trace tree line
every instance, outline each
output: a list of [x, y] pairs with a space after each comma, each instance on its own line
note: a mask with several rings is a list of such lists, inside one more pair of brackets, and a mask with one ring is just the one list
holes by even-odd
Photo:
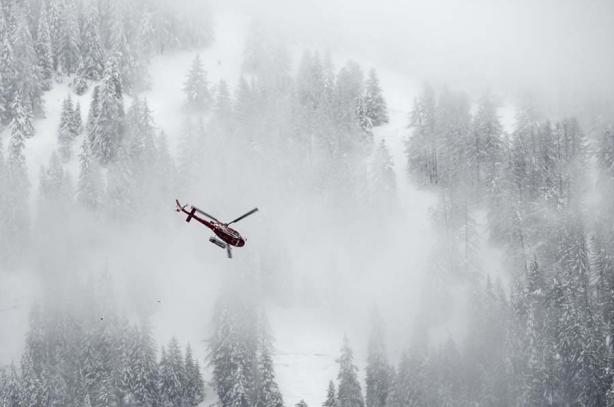
[[[612, 128], [587, 123], [588, 133], [573, 116], [550, 121], [532, 104], [518, 106], [515, 129], [510, 134], [504, 131], [498, 115], [499, 106], [493, 94], [482, 95], [472, 113], [470, 100], [465, 94], [445, 89], [438, 93], [427, 86], [415, 102], [409, 120], [413, 132], [406, 148], [411, 177], [440, 196], [435, 220], [441, 231], [441, 240], [432, 267], [434, 276], [461, 280], [470, 294], [468, 335], [461, 343], [451, 341], [441, 349], [426, 349], [419, 340], [410, 347], [407, 363], [413, 363], [412, 405], [430, 405], [433, 394], [439, 394], [439, 401], [456, 405], [606, 406], [613, 403], [612, 356], [612, 256], [614, 245], [611, 217], [612, 175]], [[482, 269], [479, 256], [477, 221], [484, 214], [490, 244], [502, 251], [505, 276], [509, 281], [505, 290], [491, 271]], [[432, 381], [443, 359], [447, 363], [448, 377], [445, 381]], [[436, 290], [444, 293], [451, 288], [439, 285]]]
[[85, 306], [79, 310], [63, 305], [34, 306], [30, 314], [30, 323], [21, 362], [0, 370], [0, 404], [7, 407], [66, 406], [92, 407], [101, 406], [136, 406], [186, 407], [199, 405], [205, 399], [205, 389], [199, 362], [194, 359], [190, 345], [182, 351], [178, 341], [174, 338], [158, 352], [148, 322], [133, 323], [115, 311], [110, 299], [101, 295], [106, 289], [91, 293], [91, 300], [84, 300]]

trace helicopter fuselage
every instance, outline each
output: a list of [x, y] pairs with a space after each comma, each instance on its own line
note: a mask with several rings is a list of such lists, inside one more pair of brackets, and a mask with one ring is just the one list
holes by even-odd
[[222, 223], [207, 220], [198, 216], [193, 209], [189, 211], [182, 207], [180, 211], [188, 215], [187, 221], [189, 222], [192, 219], [196, 220], [213, 231], [216, 236], [217, 236], [226, 243], [232, 246], [239, 247], [243, 247], [245, 244], [245, 240], [238, 231]]

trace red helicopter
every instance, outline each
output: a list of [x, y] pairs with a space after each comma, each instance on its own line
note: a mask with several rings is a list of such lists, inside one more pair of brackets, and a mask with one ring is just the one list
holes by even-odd
[[[189, 222], [194, 219], [211, 229], [220, 240], [213, 236], [209, 238], [209, 241], [214, 244], [227, 251], [228, 258], [232, 258], [231, 246], [240, 247], [244, 247], [246, 240], [237, 231], [228, 226], [231, 224], [237, 222], [259, 210], [255, 208], [230, 222], [224, 223], [212, 216], [192, 205], [186, 204], [182, 206], [178, 200], [176, 200], [176, 211], [187, 214], [186, 222]], [[196, 215], [196, 213], [203, 215], [212, 221], [207, 220]], [[187, 210], [187, 206], [191, 206], [191, 209]]]

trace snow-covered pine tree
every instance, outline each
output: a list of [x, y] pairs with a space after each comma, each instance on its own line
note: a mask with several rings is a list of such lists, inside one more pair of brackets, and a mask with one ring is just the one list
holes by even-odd
[[337, 124], [342, 130], [349, 131], [355, 130], [358, 124], [356, 114], [357, 104], [363, 92], [363, 74], [361, 68], [356, 62], [350, 61], [340, 70], [336, 77], [334, 95], [334, 117]]
[[337, 399], [334, 382], [330, 379], [328, 386], [327, 392], [326, 399], [322, 405], [324, 407], [337, 407], [338, 405]]
[[120, 405], [130, 405], [135, 403], [136, 399], [132, 391], [132, 378], [134, 375], [134, 366], [131, 362], [132, 355], [138, 346], [136, 328], [130, 326], [126, 318], [120, 318], [118, 321], [113, 333], [113, 346], [112, 373], [111, 380], [115, 393]]
[[99, 208], [102, 201], [102, 197], [104, 188], [102, 175], [100, 167], [98, 163], [92, 155], [90, 148], [90, 143], [87, 137], [83, 141], [79, 157], [80, 163], [80, 171], [77, 186], [77, 201], [86, 208], [90, 210], [95, 210]]
[[86, 136], [91, 146], [94, 142], [97, 132], [96, 126], [100, 110], [100, 86], [95, 86], [92, 92], [92, 97], [90, 103], [86, 124], [85, 126]]
[[388, 123], [388, 117], [387, 106], [383, 96], [383, 93], [379, 85], [379, 81], [375, 69], [371, 69], [365, 85], [364, 106], [365, 104], [365, 115], [372, 127], [377, 127], [382, 125]]
[[12, 108], [14, 115], [10, 125], [10, 135], [6, 168], [6, 175], [5, 212], [1, 215], [5, 218], [3, 224], [7, 235], [11, 237], [6, 248], [5, 259], [18, 258], [25, 249], [28, 233], [29, 224], [27, 212], [23, 210], [23, 203], [28, 201], [29, 183], [25, 158], [25, 140], [33, 135], [34, 129], [31, 122], [31, 116], [26, 106], [21, 103], [21, 98], [17, 95]]
[[66, 220], [68, 213], [66, 210], [72, 201], [73, 194], [70, 176], [64, 170], [57, 154], [53, 152], [50, 158], [49, 165], [45, 168], [41, 168], [39, 192], [40, 205], [39, 210], [39, 215], [46, 221], [62, 219]]
[[81, 63], [80, 45], [80, 36], [77, 11], [77, 5], [75, 0], [64, 0], [62, 5], [61, 22], [61, 28], [59, 42], [57, 50], [58, 70], [65, 75], [71, 75], [76, 72]]
[[389, 152], [384, 139], [382, 139], [376, 148], [370, 172], [371, 176], [371, 191], [373, 199], [378, 208], [386, 207], [392, 209], [394, 208], [396, 200], [396, 177], [394, 171], [392, 158]]
[[157, 385], [159, 381], [155, 347], [149, 324], [145, 323], [141, 328], [134, 331], [136, 336], [135, 341], [136, 346], [132, 350], [129, 362], [131, 366], [130, 388], [136, 402], [142, 405], [158, 405], [159, 398]]
[[12, 108], [16, 97], [16, 80], [18, 73], [13, 51], [13, 47], [7, 34], [5, 35], [0, 46], [0, 82], [1, 100], [3, 105], [0, 109], [0, 113], [2, 113], [2, 120], [5, 124], [10, 122], [13, 116]]
[[68, 162], [71, 157], [71, 146], [77, 135], [75, 127], [75, 114], [73, 107], [72, 99], [70, 95], [63, 101], [58, 132], [59, 149], [63, 162]]
[[391, 386], [390, 377], [390, 367], [388, 363], [383, 336], [383, 328], [381, 318], [376, 311], [372, 318], [371, 332], [369, 337], [366, 373], [366, 407], [385, 407], [386, 405]]
[[296, 80], [298, 103], [310, 111], [316, 110], [323, 101], [325, 86], [325, 82], [323, 68], [319, 56], [308, 51], [305, 51], [302, 57], [299, 66]]
[[[155, 130], [151, 111], [146, 100], [137, 98], [129, 109], [126, 115], [126, 134], [130, 159], [131, 159], [137, 168], [138, 172], [147, 171], [151, 169], [154, 163], [155, 155], [154, 132]], [[142, 173], [141, 178], [146, 175]]]
[[235, 120], [238, 125], [249, 126], [250, 119], [252, 119], [255, 108], [254, 103], [254, 92], [248, 83], [246, 79], [242, 76], [239, 81], [237, 89], [235, 93], [235, 102], [233, 107], [233, 111]]
[[203, 380], [198, 362], [193, 359], [191, 345], [186, 346], [184, 369], [185, 373], [183, 400], [184, 405], [191, 407], [197, 406], [205, 400], [205, 389]]
[[469, 98], [464, 92], [455, 92], [444, 89], [440, 95], [436, 110], [435, 132], [438, 143], [436, 147], [437, 151], [438, 178], [439, 182], [443, 182], [446, 187], [457, 189], [474, 185], [473, 178], [470, 177], [471, 169], [468, 159], [469, 153], [469, 147], [473, 143], [470, 134], [470, 128], [471, 120]]
[[183, 360], [177, 339], [172, 338], [166, 351], [164, 363], [161, 362], [159, 373], [160, 384], [159, 389], [161, 402], [164, 407], [169, 407], [177, 405], [181, 405], [183, 398], [185, 381], [185, 372]]
[[491, 188], [503, 158], [503, 143], [501, 139], [502, 127], [497, 114], [497, 106], [493, 96], [489, 93], [485, 93], [479, 100], [477, 110], [472, 123], [474, 142], [472, 146], [469, 146], [470, 154], [469, 154], [473, 161], [472, 165], [475, 169], [475, 175], [477, 182], [486, 186], [486, 188]]
[[598, 141], [598, 146], [596, 154], [598, 163], [600, 167], [609, 177], [614, 178], [614, 127], [608, 127], [601, 132], [601, 135]]
[[403, 353], [398, 367], [396, 377], [389, 397], [388, 406], [393, 407], [418, 406], [424, 404], [423, 384], [422, 380], [424, 375], [423, 368], [415, 358], [411, 358], [407, 353]]
[[98, 98], [99, 98], [97, 114], [92, 113], [95, 100], [93, 95], [91, 112], [93, 124], [90, 128], [88, 133], [90, 137], [91, 146], [93, 154], [104, 167], [115, 160], [124, 136], [124, 116], [122, 84], [119, 71], [117, 59], [113, 57], [107, 61], [103, 81]]
[[356, 110], [355, 115], [357, 119], [358, 124], [361, 129], [369, 133], [373, 128], [373, 124], [370, 117], [368, 116], [366, 100], [363, 96], [356, 101]]
[[53, 69], [57, 71], [58, 69], [58, 56], [61, 43], [62, 29], [62, 12], [60, 9], [61, 4], [56, 1], [48, 1], [46, 4], [46, 11], [48, 22], [51, 42], [52, 53], [51, 53], [53, 64]]
[[47, 0], [42, 0], [40, 6], [40, 13], [38, 22], [38, 26], [35, 44], [35, 48], [41, 84], [41, 88], [44, 90], [49, 90], [51, 86], [51, 82], [54, 71], [51, 38], [48, 15], [48, 11]]
[[249, 310], [243, 307], [240, 302], [236, 303], [229, 299], [221, 297], [216, 304], [213, 317], [214, 332], [209, 341], [209, 362], [213, 369], [213, 385], [219, 398], [222, 407], [250, 407], [254, 405], [252, 397], [254, 386], [254, 372], [255, 350], [250, 344], [250, 339], [246, 324], [242, 324], [242, 319], [249, 314]]
[[125, 140], [120, 145], [117, 151], [113, 162], [108, 164], [105, 203], [106, 208], [111, 217], [119, 219], [132, 217], [131, 216], [136, 208], [135, 204], [138, 196], [137, 168], [131, 160], [129, 148]]
[[154, 166], [152, 178], [156, 180], [156, 189], [161, 196], [167, 196], [172, 192], [175, 187], [175, 163], [169, 151], [166, 135], [161, 131], [156, 140], [156, 165]]
[[232, 110], [232, 103], [230, 94], [226, 81], [222, 80], [218, 83], [217, 88], [216, 99], [214, 107], [214, 113], [217, 120], [222, 123], [228, 123], [231, 116]]
[[295, 407], [308, 407], [308, 404], [303, 400], [299, 401], [296, 405], [295, 403]]
[[205, 70], [204, 70], [199, 53], [194, 58], [189, 72], [185, 81], [183, 89], [186, 95], [188, 106], [193, 109], [199, 111], [209, 106], [212, 99], [208, 89], [208, 84]]
[[10, 407], [21, 407], [25, 400], [22, 400], [22, 394], [20, 379], [15, 366], [12, 364], [10, 365], [6, 384], [4, 386], [3, 393], [3, 402], [5, 406]]
[[82, 30], [81, 53], [81, 63], [78, 74], [82, 78], [86, 80], [93, 81], [99, 80], [102, 76], [104, 68], [104, 52], [102, 46], [99, 32], [100, 22], [97, 3], [92, 1], [88, 3], [85, 15], [85, 19]]
[[43, 386], [38, 377], [35, 371], [31, 356], [27, 351], [22, 355], [21, 366], [20, 388], [21, 394], [21, 406], [38, 406], [43, 405], [44, 397]]
[[146, 88], [148, 83], [148, 78], [146, 68], [144, 64], [146, 62], [138, 53], [139, 44], [134, 41], [129, 40], [130, 31], [131, 27], [123, 22], [133, 16], [129, 10], [132, 3], [124, 3], [115, 1], [110, 4], [109, 14], [110, 20], [107, 24], [110, 29], [108, 33], [109, 47], [111, 53], [117, 61], [117, 68], [121, 76], [123, 89], [127, 94], [132, 94]]
[[21, 101], [30, 111], [33, 114], [38, 117], [43, 116], [42, 90], [40, 80], [40, 74], [38, 71], [37, 59], [34, 47], [34, 42], [29, 27], [28, 18], [24, 5], [19, 6], [16, 2], [15, 7], [15, 30], [12, 37], [14, 64], [16, 74], [14, 78], [14, 84], [16, 92], [20, 95]]
[[338, 389], [338, 393], [339, 407], [364, 407], [364, 401], [360, 384], [357, 375], [358, 368], [354, 365], [353, 358], [353, 353], [350, 347], [348, 338], [345, 335], [343, 339], [343, 344], [340, 358], [336, 360], [339, 364], [339, 369], [338, 378], [339, 382]]
[[283, 399], [275, 378], [272, 355], [268, 345], [261, 350], [258, 363], [259, 377], [259, 386], [256, 392], [256, 407], [284, 407]]
[[547, 393], [547, 373], [545, 356], [546, 350], [545, 342], [549, 338], [546, 334], [544, 317], [545, 289], [543, 274], [535, 258], [529, 264], [527, 279], [527, 291], [525, 299], [526, 303], [521, 305], [528, 307], [526, 321], [526, 334], [527, 342], [525, 350], [528, 356], [527, 366], [527, 370], [522, 379], [525, 380], [522, 398], [523, 404], [538, 406], [542, 404]]
[[71, 125], [72, 123], [72, 130], [74, 135], [76, 136], [80, 135], [83, 130], [83, 126], [82, 119], [80, 102], [78, 100], [73, 111], [73, 115]]
[[[4, 158], [4, 148], [0, 143], [0, 214], [6, 213], [7, 209], [7, 203], [6, 198], [8, 185], [7, 178], [8, 177], [5, 159]], [[9, 236], [4, 234], [0, 234], [0, 253], [3, 253], [5, 248], [7, 247]], [[0, 215], [0, 227], [5, 228], [5, 223], [8, 219], [2, 215]]]
[[418, 179], [423, 184], [437, 184], [439, 180], [438, 167], [438, 147], [439, 143], [437, 135], [435, 131], [436, 121], [436, 102], [434, 90], [429, 86], [425, 86], [420, 96], [414, 101], [414, 105], [410, 115], [410, 122], [409, 127], [413, 129], [413, 136], [408, 140], [406, 151], [408, 158], [410, 173]]

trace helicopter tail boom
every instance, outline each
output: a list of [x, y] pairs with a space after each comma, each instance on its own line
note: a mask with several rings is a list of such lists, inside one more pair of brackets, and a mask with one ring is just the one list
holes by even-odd
[[196, 208], [192, 207], [192, 208], [188, 215], [185, 221], [189, 223], [194, 216], [196, 211]]

